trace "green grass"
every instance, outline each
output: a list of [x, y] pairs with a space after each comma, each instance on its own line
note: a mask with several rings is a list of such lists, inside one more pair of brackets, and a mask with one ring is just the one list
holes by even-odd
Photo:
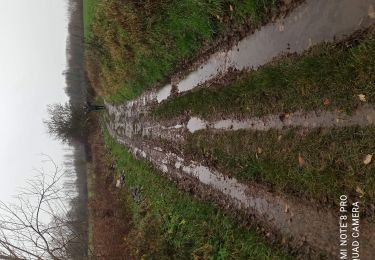
[[98, 0], [83, 0], [83, 13], [84, 31], [84, 35], [85, 39], [88, 39], [90, 37], [91, 33], [91, 26], [95, 9], [94, 10], [95, 5]]
[[[375, 164], [371, 162], [368, 166], [363, 163], [366, 154], [375, 154], [375, 144], [373, 140], [375, 133], [375, 127], [348, 127], [348, 128], [305, 130], [300, 129], [286, 130], [254, 131], [239, 131], [215, 133], [204, 131], [200, 131], [190, 135], [184, 148], [184, 153], [192, 155], [196, 160], [204, 160], [227, 175], [235, 176], [242, 181], [249, 181], [268, 184], [279, 191], [324, 201], [328, 198], [332, 202], [337, 202], [338, 195], [347, 194], [354, 198], [359, 196], [357, 186], [366, 193], [363, 198], [367, 205], [375, 203]], [[304, 158], [305, 164], [301, 167], [299, 160], [300, 155]]]
[[94, 84], [100, 91], [102, 95], [114, 102], [119, 102], [136, 97], [144, 90], [153, 86], [164, 79], [169, 73], [173, 72], [177, 64], [186, 59], [194, 57], [203, 46], [211, 44], [216, 39], [227, 31], [231, 25], [243, 23], [250, 18], [256, 27], [270, 15], [271, 11], [274, 14], [281, 1], [277, 0], [219, 0], [215, 1], [197, 0], [168, 1], [164, 0], [131, 1], [97, 0], [90, 33], [91, 37], [91, 44], [89, 49], [90, 61], [99, 63], [100, 71], [93, 73], [101, 76]]
[[160, 118], [171, 118], [179, 115], [186, 111], [190, 111], [192, 115], [198, 115], [204, 118], [208, 118], [212, 115], [229, 115], [234, 114], [252, 116], [259, 116], [272, 113], [292, 112], [299, 110], [332, 109], [336, 108], [351, 111], [361, 103], [358, 97], [359, 94], [364, 94], [369, 103], [375, 104], [375, 62], [373, 58], [375, 54], [375, 33], [370, 33], [359, 44], [355, 43], [351, 45], [347, 42], [340, 44], [322, 44], [299, 56], [286, 57], [263, 67], [256, 71], [250, 72], [224, 86], [215, 84], [207, 88], [201, 89], [164, 102], [154, 110], [153, 114]]
[[[139, 204], [130, 198], [128, 202], [133, 215], [133, 222], [136, 227], [138, 236], [130, 239], [135, 243], [138, 250], [137, 258], [142, 257], [146, 259], [284, 259], [288, 258], [280, 249], [269, 245], [253, 230], [241, 225], [208, 202], [203, 202], [181, 191], [171, 182], [164, 177], [146, 162], [137, 160], [131, 155], [125, 147], [118, 144], [105, 133], [105, 142], [117, 162], [119, 169], [124, 169], [126, 173], [126, 189], [128, 190], [132, 187], [143, 187], [141, 195], [143, 201]], [[130, 192], [126, 197], [131, 198]]]

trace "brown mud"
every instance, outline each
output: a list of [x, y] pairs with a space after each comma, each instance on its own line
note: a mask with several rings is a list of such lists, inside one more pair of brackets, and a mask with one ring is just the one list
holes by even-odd
[[111, 162], [110, 158], [104, 146], [103, 139], [100, 132], [100, 126], [95, 124], [90, 128], [89, 143], [92, 156], [92, 168], [90, 172], [92, 176], [92, 191], [93, 196], [89, 201], [89, 209], [91, 213], [92, 233], [93, 239], [92, 243], [93, 251], [89, 259], [136, 259], [131, 256], [133, 251], [128, 242], [124, 240], [132, 229], [130, 211], [125, 206], [126, 194], [122, 193], [120, 197], [119, 191], [115, 189], [114, 181], [114, 173], [112, 167], [113, 162]]
[[233, 23], [233, 18], [230, 13], [226, 14], [221, 18], [225, 28], [227, 28], [224, 33], [219, 35], [214, 42], [205, 42], [198, 52], [191, 58], [183, 60], [175, 66], [175, 70], [170, 73], [164, 80], [155, 85], [155, 89], [160, 89], [165, 86], [168, 86], [167, 89], [185, 77], [190, 72], [195, 70], [213, 54], [220, 51], [224, 51], [229, 49], [250, 34], [256, 31], [259, 27], [267, 24], [270, 22], [274, 22], [285, 17], [305, 0], [282, 0], [279, 5], [273, 10], [268, 10], [260, 24], [256, 23], [251, 19], [247, 19], [241, 23]]
[[[339, 256], [339, 224], [338, 209], [333, 209], [283, 194], [276, 194], [256, 185], [245, 185], [234, 178], [230, 178], [197, 162], [184, 159], [183, 155], [163, 149], [157, 142], [121, 137], [108, 127], [110, 134], [122, 144], [126, 145], [135, 156], [149, 161], [171, 179], [176, 180], [180, 185], [191, 186], [204, 184], [206, 190], [205, 196], [212, 196], [211, 200], [215, 200], [218, 204], [225, 207], [232, 207], [243, 212], [250, 218], [255, 221], [267, 231], [274, 233], [276, 237], [282, 238], [282, 243], [286, 243], [292, 248], [299, 248], [301, 253], [313, 258], [323, 255], [333, 258]], [[375, 225], [366, 219], [361, 219], [361, 259], [372, 259], [373, 249], [375, 245]], [[216, 201], [220, 197], [224, 201]], [[225, 201], [225, 205], [221, 204]]]
[[[353, 1], [349, 0], [310, 0], [291, 11], [288, 16], [276, 22], [263, 27], [228, 50], [215, 53], [198, 66], [193, 66], [196, 70], [187, 74], [182, 73], [183, 77], [176, 77], [163, 88], [146, 92], [137, 99], [118, 106], [107, 105], [109, 116], [107, 124], [111, 136], [129, 148], [135, 156], [148, 160], [169, 178], [175, 180], [186, 189], [190, 189], [214, 201], [225, 208], [234, 208], [244, 214], [248, 218], [260, 224], [267, 233], [273, 233], [292, 248], [297, 249], [303, 255], [314, 258], [324, 255], [330, 258], [337, 258], [339, 254], [339, 209], [329, 207], [284, 194], [277, 194], [259, 185], [242, 183], [234, 178], [230, 178], [204, 164], [192, 161], [174, 149], [173, 152], [161, 146], [161, 140], [183, 143], [187, 133], [207, 128], [226, 131], [242, 129], [265, 130], [273, 128], [302, 127], [308, 128], [358, 125], [363, 126], [375, 123], [375, 111], [373, 107], [364, 105], [350, 115], [337, 111], [315, 111], [307, 112], [297, 111], [293, 113], [239, 119], [228, 118], [206, 121], [188, 115], [168, 122], [157, 122], [149, 116], [150, 108], [178, 93], [189, 91], [232, 70], [255, 69], [271, 61], [276, 57], [288, 53], [300, 53], [313, 45], [323, 41], [334, 41], [352, 33], [367, 27], [375, 22], [373, 15], [368, 10], [373, 10], [374, 2], [370, 0]], [[375, 225], [368, 219], [362, 218], [361, 223], [361, 259], [372, 259], [375, 246]]]
[[[272, 233], [272, 237], [276, 237], [294, 249], [298, 248], [299, 254], [304, 254], [314, 258], [321, 254], [331, 257], [337, 257], [339, 252], [337, 238], [339, 234], [338, 217], [338, 209], [334, 208], [335, 204], [322, 207], [320, 203], [271, 191], [268, 187], [252, 183], [242, 183], [213, 169], [208, 166], [209, 162], [198, 162], [191, 159], [189, 155], [182, 154], [176, 149], [165, 148], [163, 140], [167, 140], [171, 143], [179, 143], [183, 145], [189, 123], [165, 126], [148, 118], [147, 111], [139, 114], [143, 106], [136, 110], [134, 105], [129, 110], [108, 105], [111, 120], [108, 120], [108, 128], [113, 138], [130, 148], [133, 154], [151, 162], [164, 174], [184, 186], [192, 187], [203, 184], [202, 188], [195, 191], [224, 207], [232, 207], [239, 211], [266, 230], [266, 234]], [[340, 111], [330, 112], [293, 113], [281, 119], [279, 114], [265, 117], [269, 120], [250, 119], [257, 124], [249, 124], [250, 120], [240, 121], [241, 126], [217, 125], [227, 130], [234, 130], [244, 126], [264, 130], [274, 127], [281, 128], [288, 126], [323, 127], [346, 126], [356, 124], [362, 125], [373, 124], [375, 117], [375, 111], [373, 107], [363, 106], [351, 115], [347, 115]], [[370, 218], [361, 218], [361, 229], [365, 230], [361, 234], [361, 255], [363, 259], [371, 259], [372, 249], [375, 237], [375, 226]], [[201, 121], [195, 127], [200, 126]]]
[[271, 62], [274, 58], [283, 55], [294, 53], [300, 53], [321, 42], [332, 42], [342, 39], [356, 31], [365, 29], [375, 23], [375, 18], [371, 11], [374, 7], [373, 0], [360, 0], [356, 1], [348, 0], [308, 0], [292, 10], [287, 16], [267, 25], [263, 26], [256, 31], [233, 46], [228, 50], [221, 50], [211, 55], [198, 65], [184, 71], [192, 71], [183, 77], [172, 77], [171, 82], [159, 89], [147, 91], [138, 98], [131, 102], [143, 103], [148, 105], [152, 104], [159, 103], [173, 96], [173, 93], [184, 93], [202, 85], [207, 82], [224, 75], [231, 71], [236, 70], [256, 69], [267, 63]]
[[159, 138], [174, 141], [183, 141], [188, 133], [193, 133], [200, 130], [213, 130], [230, 131], [243, 130], [266, 131], [272, 129], [285, 129], [299, 127], [308, 129], [356, 126], [367, 126], [375, 124], [375, 107], [366, 104], [358, 108], [349, 115], [343, 111], [339, 110], [329, 111], [312, 111], [308, 112], [298, 111], [286, 114], [282, 113], [258, 117], [244, 117], [233, 115], [229, 118], [224, 118], [217, 120], [205, 120], [198, 117], [185, 116], [167, 120], [160, 121], [156, 121], [145, 112], [141, 117], [136, 113], [122, 113], [123, 110], [107, 104], [110, 114], [114, 115], [114, 120], [110, 123], [118, 133], [129, 138], [133, 136], [141, 136], [151, 138]]

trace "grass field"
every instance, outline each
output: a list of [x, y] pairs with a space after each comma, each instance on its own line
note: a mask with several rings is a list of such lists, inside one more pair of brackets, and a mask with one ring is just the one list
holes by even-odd
[[[261, 24], [266, 18], [273, 15], [282, 1], [276, 0], [223, 0], [213, 1], [193, 0], [173, 1], [159, 0], [133, 1], [95, 0], [95, 13], [85, 14], [85, 26], [88, 45], [87, 60], [89, 73], [92, 83], [99, 93], [114, 102], [118, 102], [133, 98], [146, 89], [165, 79], [182, 61], [194, 57], [202, 47], [209, 45], [221, 35], [225, 34], [231, 26], [251, 20], [254, 26]], [[85, 2], [86, 10], [93, 10], [93, 0]]]
[[127, 240], [133, 241], [133, 247], [138, 250], [137, 257], [161, 259], [287, 259], [286, 255], [279, 249], [268, 244], [253, 230], [241, 225], [230, 217], [224, 215], [222, 211], [207, 202], [202, 202], [181, 191], [171, 182], [165, 178], [147, 163], [133, 158], [126, 148], [116, 143], [106, 134], [105, 141], [116, 161], [119, 169], [124, 169], [126, 173], [126, 189], [129, 191], [127, 197], [131, 198], [131, 188], [141, 187], [141, 201], [137, 203], [132, 199], [128, 200], [129, 206], [132, 212], [133, 220], [136, 230]]
[[278, 61], [265, 66], [258, 70], [250, 72], [230, 82], [225, 86], [221, 84], [214, 84], [207, 88], [201, 89], [164, 102], [154, 110], [153, 114], [161, 118], [169, 118], [180, 115], [187, 111], [193, 115], [198, 115], [204, 118], [208, 118], [212, 115], [229, 115], [233, 114], [251, 116], [260, 116], [268, 114], [278, 114], [303, 110], [307, 111], [316, 109], [329, 110], [339, 109], [350, 112], [363, 102], [358, 95], [363, 94], [367, 102], [373, 104], [375, 103], [375, 62], [373, 58], [375, 54], [375, 32], [365, 35], [365, 39], [356, 39], [359, 41], [346, 42], [339, 44], [321, 44], [299, 56], [284, 57]]

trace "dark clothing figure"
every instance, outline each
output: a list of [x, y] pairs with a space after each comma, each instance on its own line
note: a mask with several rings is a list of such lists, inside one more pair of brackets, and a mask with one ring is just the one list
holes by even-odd
[[87, 101], [85, 106], [84, 107], [84, 111], [85, 109], [86, 113], [88, 113], [92, 111], [94, 111], [106, 109], [107, 108], [103, 105], [99, 105], [93, 104], [92, 105], [90, 101]]

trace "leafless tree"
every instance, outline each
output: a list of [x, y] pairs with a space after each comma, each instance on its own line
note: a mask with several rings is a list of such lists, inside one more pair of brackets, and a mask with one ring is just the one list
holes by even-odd
[[77, 225], [76, 220], [72, 219], [69, 215], [66, 193], [63, 190], [63, 186], [61, 182], [64, 172], [47, 156], [47, 161], [49, 164], [48, 170], [43, 169], [36, 169], [37, 175], [27, 182], [27, 187], [22, 189], [20, 193], [15, 197], [15, 201], [11, 203], [0, 202], [0, 259], [26, 259], [31, 260], [38, 259], [75, 259], [74, 254], [71, 249], [78, 246], [82, 248], [88, 248], [84, 237], [87, 234], [78, 234], [73, 226]]
[[49, 105], [47, 109], [49, 114], [50, 118], [44, 121], [47, 127], [47, 131], [52, 135], [63, 141], [63, 142], [78, 141], [82, 140], [84, 137], [88, 119], [83, 106], [73, 105], [68, 102], [64, 104], [57, 104]]

